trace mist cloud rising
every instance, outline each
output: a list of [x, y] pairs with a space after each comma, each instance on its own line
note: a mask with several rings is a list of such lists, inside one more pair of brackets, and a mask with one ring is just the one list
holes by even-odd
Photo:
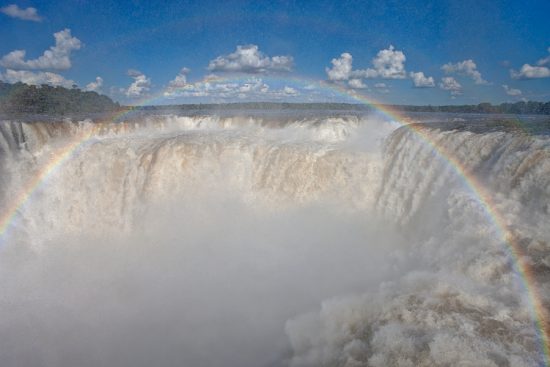
[[51, 239], [37, 257], [16, 249], [3, 254], [1, 291], [4, 297], [2, 317], [4, 347], [0, 353], [0, 360], [24, 362], [25, 366], [90, 366], [105, 365], [128, 366], [254, 366], [281, 363], [290, 350], [283, 329], [286, 320], [317, 305], [320, 301], [335, 294], [355, 292], [388, 277], [388, 270], [383, 267], [389, 246], [397, 246], [403, 239], [356, 216], [336, 214], [331, 206], [319, 206], [268, 214], [256, 212], [224, 195], [216, 198], [201, 197], [199, 201], [178, 201], [174, 207], [163, 205], [150, 213], [144, 233], [138, 231], [127, 237], [68, 236]]
[[[504, 248], [482, 205], [443, 160], [434, 159], [433, 150], [408, 129], [396, 129], [393, 123], [370, 116], [167, 116], [147, 116], [128, 122], [101, 125], [98, 134], [79, 150], [34, 193], [32, 202], [22, 208], [0, 251], [0, 332], [5, 348], [0, 349], [2, 365], [47, 366], [280, 366], [358, 365], [379, 366], [452, 365], [465, 362], [485, 366], [530, 366], [539, 363], [536, 333], [525, 294], [517, 281]], [[514, 224], [532, 264], [544, 270], [550, 236], [547, 226], [547, 195], [533, 201], [532, 193], [549, 191], [548, 165], [533, 165], [548, 148], [548, 137], [532, 137], [500, 132], [442, 131], [434, 127], [425, 133], [461, 157], [477, 172], [498, 151], [501, 157], [484, 180]], [[19, 130], [25, 131], [25, 154], [4, 152], [2, 186], [14, 193], [59, 144], [91, 129], [93, 123], [3, 124], [1, 139], [20, 139]], [[12, 141], [1, 141], [1, 147], [19, 146]], [[541, 277], [540, 289], [548, 286]]]

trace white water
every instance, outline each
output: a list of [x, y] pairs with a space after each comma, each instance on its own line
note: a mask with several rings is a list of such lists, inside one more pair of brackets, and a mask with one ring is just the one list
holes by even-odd
[[[510, 258], [486, 212], [453, 169], [413, 133], [374, 117], [329, 117], [286, 119], [157, 116], [120, 125], [103, 124], [99, 133], [85, 143], [36, 190], [3, 237], [0, 252], [0, 359], [2, 366], [446, 366], [537, 366], [542, 360], [527, 295], [510, 263]], [[529, 256], [546, 306], [550, 301], [550, 139], [500, 131], [483, 133], [431, 130], [430, 135], [479, 176]], [[54, 124], [2, 123], [0, 138], [2, 200], [4, 209], [40, 167], [73, 137], [92, 126], [90, 122]]]

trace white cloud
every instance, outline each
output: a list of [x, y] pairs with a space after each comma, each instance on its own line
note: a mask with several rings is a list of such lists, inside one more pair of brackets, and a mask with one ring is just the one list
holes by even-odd
[[231, 72], [252, 73], [279, 72], [287, 72], [292, 70], [293, 64], [293, 58], [290, 56], [278, 56], [270, 57], [262, 53], [259, 49], [257, 45], [238, 45], [235, 51], [228, 55], [219, 56], [215, 59], [210, 61], [207, 69], [211, 71]]
[[145, 96], [150, 89], [151, 85], [151, 80], [138, 70], [131, 69], [126, 73], [135, 80], [124, 92], [127, 97], [132, 98], [137, 98]]
[[397, 51], [390, 45], [388, 49], [380, 50], [375, 58], [372, 59], [372, 64], [374, 68], [369, 68], [362, 70], [353, 70], [352, 64], [353, 58], [351, 54], [347, 52], [341, 54], [340, 57], [331, 60], [332, 67], [325, 69], [329, 81], [336, 82], [348, 81], [348, 86], [355, 89], [360, 89], [368, 87], [364, 84], [362, 79], [367, 78], [398, 79], [402, 79], [407, 77], [404, 64], [407, 59], [402, 51]]
[[[537, 60], [537, 67], [529, 64], [524, 64], [519, 71], [511, 69], [510, 72], [511, 78], [516, 79], [526, 79], [545, 78], [550, 77], [550, 68], [544, 65], [550, 64], [550, 56]], [[550, 52], [550, 46], [547, 50]]]
[[368, 87], [361, 79], [350, 79], [348, 83], [348, 84], [351, 88], [358, 89], [364, 89]]
[[215, 76], [209, 75], [199, 82], [191, 84], [187, 83], [176, 89], [168, 88], [164, 91], [164, 96], [168, 98], [187, 97], [207, 97], [225, 99], [231, 99], [238, 98], [242, 99], [252, 97], [262, 97], [270, 94], [270, 87], [260, 78], [251, 78], [242, 83], [232, 82], [224, 82], [217, 80]]
[[263, 83], [262, 79], [251, 79], [250, 81], [243, 84], [238, 88], [239, 92], [244, 93], [249, 93], [253, 92], [266, 93], [268, 92], [270, 87], [267, 84]]
[[184, 87], [187, 83], [187, 74], [191, 71], [187, 68], [182, 68], [179, 73], [175, 78], [175, 79], [169, 82], [169, 87], [176, 88]]
[[128, 76], [132, 77], [136, 77], [144, 74], [138, 70], [134, 69], [128, 69], [127, 74]]
[[91, 82], [90, 83], [86, 85], [85, 90], [87, 91], [91, 91], [100, 92], [103, 85], [103, 80], [100, 76], [96, 77], [95, 81]]
[[247, 93], [252, 91], [254, 88], [254, 84], [249, 83], [245, 83], [239, 87], [239, 92], [243, 93]]
[[186, 84], [181, 88], [171, 91], [167, 89], [164, 93], [164, 97], [172, 99], [177, 98], [202, 97], [207, 97], [214, 101], [231, 101], [237, 99], [246, 100], [278, 100], [301, 95], [299, 90], [290, 86], [285, 86], [279, 89], [273, 89], [260, 78], [254, 77], [249, 78], [243, 81], [228, 82], [209, 75], [200, 82]]
[[522, 92], [521, 90], [512, 88], [507, 85], [502, 85], [507, 95], [512, 96], [518, 96], [522, 94]]
[[0, 12], [1, 12], [10, 17], [25, 20], [39, 22], [43, 19], [38, 15], [37, 8], [29, 7], [25, 9], [19, 8], [17, 4], [12, 4], [7, 6], [0, 8]]
[[54, 86], [62, 86], [67, 88], [71, 88], [75, 83], [73, 80], [69, 80], [58, 74], [50, 72], [35, 72], [24, 70], [17, 70], [7, 69], [5, 73], [0, 74], [0, 79], [6, 82], [11, 83], [21, 82], [26, 84], [33, 85], [39, 85], [46, 84]]
[[450, 91], [453, 96], [459, 95], [462, 94], [462, 86], [452, 77], [442, 77], [440, 84], [439, 82], [439, 87], [444, 90]]
[[386, 79], [402, 79], [406, 78], [406, 73], [404, 65], [406, 58], [402, 51], [396, 51], [392, 45], [388, 49], [380, 50], [377, 55], [372, 61], [374, 69], [368, 69], [364, 71], [365, 77], [369, 78], [374, 77], [378, 77]]
[[169, 97], [173, 95], [176, 95], [178, 90], [184, 88], [187, 84], [188, 86], [187, 79], [187, 75], [190, 71], [190, 69], [183, 67], [173, 80], [170, 81], [164, 93], [165, 96]]
[[52, 47], [44, 52], [43, 55], [36, 59], [32, 60], [25, 60], [26, 50], [15, 50], [2, 57], [0, 61], [0, 65], [12, 69], [55, 69], [62, 70], [69, 69], [71, 66], [70, 55], [72, 51], [80, 49], [81, 45], [81, 41], [76, 38], [71, 36], [71, 29], [65, 29], [54, 34], [55, 40], [55, 46]]
[[524, 64], [519, 71], [510, 70], [510, 74], [513, 79], [528, 79], [543, 78], [550, 77], [550, 68], [543, 66], [532, 66], [528, 64]]
[[288, 96], [295, 96], [299, 94], [297, 90], [291, 87], [285, 86], [283, 89], [283, 93]]
[[435, 87], [435, 82], [433, 77], [426, 77], [423, 72], [410, 72], [410, 76], [413, 81], [413, 83], [414, 87], [419, 88], [428, 88]]
[[291, 56], [275, 56], [271, 58], [271, 70], [276, 71], [292, 71], [293, 65], [293, 57]]
[[477, 70], [477, 66], [473, 60], [470, 59], [455, 63], [447, 63], [440, 68], [447, 74], [451, 74], [455, 73], [468, 76], [472, 78], [476, 84], [490, 84], [485, 80], [483, 79], [481, 73]]
[[348, 80], [352, 71], [352, 55], [346, 52], [341, 54], [340, 58], [335, 58], [331, 60], [333, 66], [330, 68], [325, 68], [329, 81], [343, 81]]

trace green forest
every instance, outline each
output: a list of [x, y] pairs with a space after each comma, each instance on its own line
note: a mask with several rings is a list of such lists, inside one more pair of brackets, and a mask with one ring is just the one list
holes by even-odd
[[48, 85], [35, 86], [22, 83], [9, 84], [0, 81], [0, 112], [6, 113], [29, 114], [40, 114], [63, 115], [73, 113], [88, 113], [112, 111], [120, 108], [119, 104], [112, 101], [109, 97], [90, 91], [82, 91], [76, 88], [68, 89], [60, 86], [55, 87]]

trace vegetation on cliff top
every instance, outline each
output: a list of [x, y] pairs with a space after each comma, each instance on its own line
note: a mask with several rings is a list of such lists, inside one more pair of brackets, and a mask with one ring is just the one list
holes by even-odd
[[119, 104], [112, 101], [109, 97], [90, 91], [82, 91], [76, 88], [70, 89], [62, 87], [53, 87], [49, 85], [44, 85], [38, 86], [19, 83], [12, 84], [6, 83], [0, 81], [0, 112], [10, 113], [46, 114], [61, 115], [75, 113], [90, 113], [111, 111], [120, 108]]

